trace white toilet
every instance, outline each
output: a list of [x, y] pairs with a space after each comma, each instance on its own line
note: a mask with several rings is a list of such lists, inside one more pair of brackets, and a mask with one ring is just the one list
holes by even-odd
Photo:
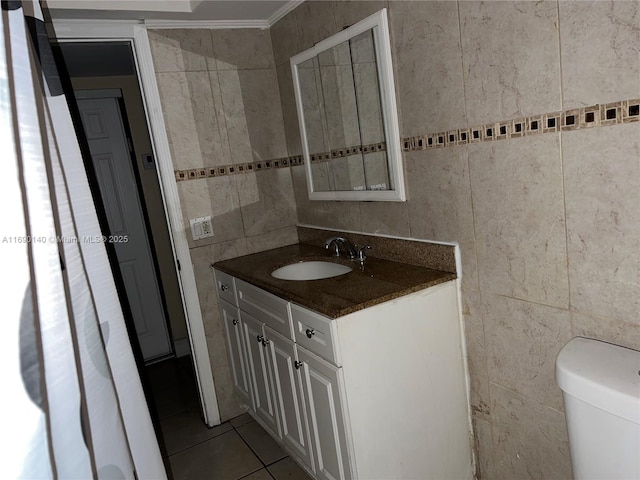
[[640, 352], [603, 342], [584, 338], [576, 337], [564, 346], [556, 359], [556, 380], [563, 393], [573, 471], [575, 480], [640, 480]]

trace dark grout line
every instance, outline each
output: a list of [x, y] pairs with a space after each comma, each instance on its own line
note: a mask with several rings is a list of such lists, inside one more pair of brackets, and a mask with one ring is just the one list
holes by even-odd
[[268, 467], [273, 466], [275, 464], [289, 457], [290, 456], [285, 454], [285, 456], [279, 459], [272, 462], [265, 466]]
[[[251, 423], [258, 423], [254, 420], [239, 426], [238, 427], [232, 426], [238, 435], [248, 447], [252, 452], [264, 466], [266, 470], [266, 468], [275, 464], [289, 457], [285, 450], [285, 456], [267, 464], [260, 458], [256, 452], [251, 446], [244, 438], [240, 432], [238, 432], [238, 428], [243, 427]], [[272, 478], [275, 478], [268, 470], [267, 471]], [[263, 427], [260, 425], [261, 429]]]
[[234, 430], [241, 439], [250, 450], [263, 466], [264, 467], [266, 468], [266, 465], [255, 451], [237, 430], [234, 426]]
[[267, 469], [265, 468], [266, 471], [273, 480], [277, 480], [273, 474]]
[[[270, 466], [271, 466], [280, 461], [285, 459], [286, 458], [290, 456], [285, 453], [285, 456], [279, 459], [268, 464], [263, 461], [262, 460], [256, 452], [251, 446], [244, 438], [241, 433], [237, 431], [236, 427], [234, 427], [234, 429], [239, 436], [252, 452], [258, 459], [263, 465], [265, 469]], [[249, 424], [244, 424], [239, 427], [242, 427]], [[269, 474], [271, 475], [270, 471]]]
[[255, 418], [251, 417], [247, 412], [232, 418], [227, 421], [230, 423], [235, 419], [246, 414], [247, 416], [248, 414], [250, 419], [249, 421], [237, 426], [237, 427], [232, 424], [233, 428], [236, 429], [255, 422]]
[[[177, 454], [181, 453], [187, 450], [195, 447], [207, 442], [211, 440], [222, 436], [229, 433], [233, 432], [235, 430], [228, 430], [219, 434], [189, 446], [175, 452], [167, 456], [166, 458], [170, 458]], [[238, 434], [238, 436], [242, 437]]]
[[262, 470], [263, 470], [267, 471], [268, 474], [271, 475], [269, 471], [264, 467], [260, 468], [258, 468], [258, 469], [247, 474], [235, 480], [241, 480], [246, 478]]

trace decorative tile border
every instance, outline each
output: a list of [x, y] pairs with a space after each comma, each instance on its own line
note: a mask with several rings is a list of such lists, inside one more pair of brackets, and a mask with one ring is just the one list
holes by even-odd
[[362, 153], [363, 154], [373, 153], [382, 151], [386, 151], [386, 142], [380, 142], [378, 143], [363, 145], [357, 145], [333, 149], [329, 152], [319, 152], [310, 154], [311, 162], [325, 162], [336, 158], [340, 158]]
[[[616, 102], [537, 115], [453, 130], [403, 138], [401, 145], [404, 152], [455, 146], [488, 141], [496, 141], [561, 131], [577, 130], [610, 125], [640, 122], [640, 98]], [[175, 170], [176, 181], [182, 181], [247, 173], [277, 168], [285, 168], [304, 164], [303, 156], [299, 155], [277, 159], [184, 170]], [[309, 155], [312, 162], [325, 162], [335, 158], [345, 157], [359, 153], [371, 153], [386, 150], [386, 142], [365, 145], [358, 145], [334, 149], [329, 152], [320, 152]]]
[[[176, 182], [205, 178], [216, 177], [248, 173], [277, 168], [285, 168], [304, 164], [304, 159], [301, 155], [270, 160], [258, 161], [249, 163], [224, 165], [215, 167], [207, 167], [185, 170], [174, 170]], [[365, 145], [359, 145], [335, 149], [330, 152], [315, 153], [310, 155], [312, 162], [321, 162], [328, 161], [332, 159], [345, 157], [359, 153], [367, 154], [382, 151], [386, 151], [386, 142]]]
[[199, 179], [249, 173], [278, 168], [287, 168], [291, 166], [301, 165], [304, 163], [301, 155], [289, 157], [238, 164], [231, 164], [213, 167], [207, 167], [185, 170], [174, 170], [176, 181], [183, 181]]
[[537, 115], [516, 119], [492, 123], [443, 132], [431, 133], [402, 139], [402, 150], [406, 152], [436, 148], [441, 148], [472, 143], [503, 140], [547, 133], [582, 129], [609, 125], [630, 123], [640, 121], [640, 99], [634, 99], [611, 103]]

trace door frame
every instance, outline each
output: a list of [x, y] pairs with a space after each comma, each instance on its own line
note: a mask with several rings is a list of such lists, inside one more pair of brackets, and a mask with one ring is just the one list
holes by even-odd
[[136, 21], [81, 20], [77, 19], [59, 20], [53, 19], [53, 25], [58, 42], [79, 42], [126, 41], [130, 43], [136, 66], [138, 79], [155, 158], [161, 195], [163, 199], [169, 232], [176, 265], [189, 338], [205, 423], [209, 426], [219, 425], [221, 421], [202, 316], [193, 267], [191, 261], [182, 212], [162, 109], [146, 26]]

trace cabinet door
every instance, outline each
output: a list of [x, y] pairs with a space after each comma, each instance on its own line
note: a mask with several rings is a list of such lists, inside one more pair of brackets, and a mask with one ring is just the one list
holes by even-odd
[[221, 299], [219, 305], [221, 315], [226, 332], [227, 346], [229, 354], [232, 377], [233, 382], [236, 389], [244, 401], [253, 409], [255, 409], [252, 399], [250, 381], [250, 377], [243, 334], [238, 309]]
[[247, 352], [255, 411], [266, 427], [274, 435], [280, 437], [279, 421], [271, 374], [272, 369], [267, 340], [264, 338], [263, 323], [241, 310], [241, 320]]
[[347, 449], [347, 442], [342, 400], [340, 394], [343, 388], [342, 369], [330, 364], [301, 347], [297, 346], [298, 359], [302, 362], [301, 368], [303, 379], [303, 391], [311, 434], [316, 473], [318, 478], [328, 480], [348, 479], [352, 478]]
[[295, 345], [292, 341], [286, 339], [265, 325], [265, 336], [269, 342], [268, 346], [273, 370], [273, 383], [279, 409], [280, 424], [283, 440], [313, 471], [313, 463], [310, 444], [310, 438], [302, 393], [302, 378], [297, 361]]

